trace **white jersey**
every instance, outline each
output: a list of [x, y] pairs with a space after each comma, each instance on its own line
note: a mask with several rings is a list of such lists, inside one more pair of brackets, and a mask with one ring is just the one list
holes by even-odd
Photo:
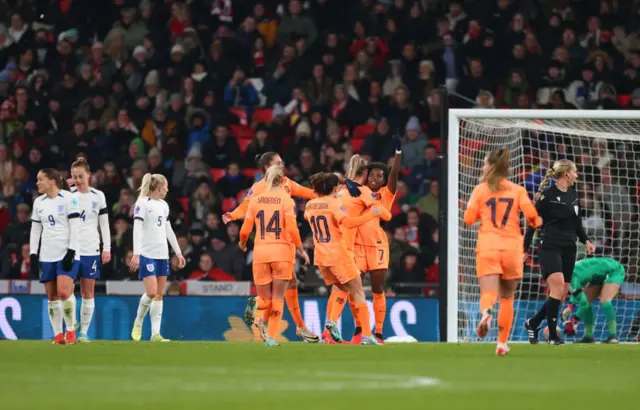
[[79, 252], [81, 256], [95, 256], [100, 254], [100, 238], [98, 229], [99, 223], [99, 216], [107, 213], [107, 207], [105, 195], [101, 191], [91, 188], [88, 193], [81, 193], [76, 190], [72, 192], [76, 197], [80, 205], [80, 215], [81, 225], [79, 239]]
[[[71, 238], [70, 231], [69, 217], [79, 217], [81, 211], [78, 199], [70, 192], [62, 189], [54, 199], [50, 198], [46, 195], [42, 195], [34, 201], [32, 217], [33, 223], [39, 223], [42, 227], [41, 243], [39, 260], [42, 262], [57, 262], [63, 259], [69, 248]], [[76, 259], [79, 259], [79, 255], [76, 251]]]
[[140, 255], [152, 259], [169, 259], [169, 255], [167, 233], [167, 224], [169, 213], [169, 205], [163, 200], [155, 200], [148, 197], [142, 197], [135, 202], [134, 220], [141, 220], [143, 228], [142, 231]]

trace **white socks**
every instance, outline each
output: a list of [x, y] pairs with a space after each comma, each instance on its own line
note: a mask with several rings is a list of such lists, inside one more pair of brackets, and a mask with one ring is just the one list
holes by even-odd
[[163, 301], [158, 301], [154, 300], [151, 304], [150, 310], [151, 330], [152, 336], [159, 335], [160, 333], [162, 315], [163, 307]]
[[70, 297], [63, 302], [64, 321], [66, 325], [66, 331], [75, 331], [76, 313], [76, 299], [74, 293]]
[[143, 321], [146, 315], [149, 310], [152, 303], [152, 299], [148, 297], [146, 293], [141, 296], [137, 312], [137, 316], [134, 324], [137, 326], [142, 326]]
[[59, 300], [54, 301], [48, 301], [48, 308], [49, 316], [54, 335], [55, 336], [62, 333], [63, 323], [63, 303]]
[[92, 299], [82, 299], [81, 312], [80, 329], [80, 333], [86, 334], [90, 325], [94, 311], [95, 305], [95, 301], [92, 297]]

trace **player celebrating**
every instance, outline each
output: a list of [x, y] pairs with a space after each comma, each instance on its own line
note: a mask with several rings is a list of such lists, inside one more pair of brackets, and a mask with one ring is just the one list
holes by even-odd
[[[562, 316], [565, 321], [565, 334], [574, 336], [577, 325], [583, 319], [585, 323], [585, 334], [580, 343], [594, 343], [594, 315], [592, 307], [593, 302], [598, 296], [600, 300], [600, 305], [605, 314], [608, 328], [608, 338], [603, 342], [615, 344], [619, 343], [616, 330], [617, 326], [615, 310], [611, 302], [618, 292], [625, 278], [625, 270], [622, 264], [614, 259], [603, 257], [596, 257], [582, 260], [576, 263], [570, 288], [571, 293], [569, 306], [563, 311]], [[577, 313], [569, 320], [575, 306], [579, 307]]]
[[[110, 245], [111, 241], [106, 200], [103, 192], [89, 186], [90, 170], [89, 166], [84, 158], [80, 158], [72, 164], [71, 172], [72, 181], [75, 188], [74, 194], [78, 200], [80, 207], [80, 215], [81, 225], [80, 229], [79, 252], [80, 257], [79, 270], [82, 300], [80, 325], [78, 337], [78, 342], [89, 342], [88, 331], [93, 315], [95, 304], [94, 299], [95, 281], [100, 278], [100, 266], [107, 263], [111, 260]], [[100, 238], [102, 239], [103, 249], [100, 257]], [[99, 225], [100, 236], [98, 230]]]
[[[580, 213], [579, 194], [573, 186], [578, 176], [577, 169], [574, 163], [566, 159], [562, 159], [555, 162], [552, 168], [548, 170], [535, 197], [537, 210], [543, 221], [540, 237], [539, 258], [543, 276], [549, 288], [549, 297], [536, 315], [524, 322], [530, 344], [537, 344], [539, 327], [542, 321], [546, 318], [549, 332], [549, 343], [553, 345], [559, 345], [564, 343], [557, 334], [557, 319], [560, 306], [567, 295], [572, 278], [576, 257], [576, 236], [586, 245], [588, 254], [595, 252], [595, 247], [589, 239], [583, 227]], [[535, 228], [527, 231], [524, 246], [525, 252], [529, 249]], [[554, 185], [545, 190], [552, 176], [555, 181]]]
[[132, 271], [139, 269], [139, 279], [144, 281], [145, 291], [140, 300], [131, 336], [133, 340], [140, 341], [142, 334], [142, 325], [146, 314], [150, 311], [152, 342], [165, 342], [170, 341], [162, 337], [160, 333], [163, 305], [163, 295], [169, 270], [169, 253], [167, 242], [170, 244], [178, 259], [178, 266], [181, 270], [185, 265], [185, 260], [180, 249], [169, 219], [169, 206], [164, 200], [168, 191], [166, 178], [160, 174], [148, 174], [143, 177], [140, 189], [140, 195], [135, 205], [133, 236], [133, 255], [129, 266]]
[[254, 325], [256, 310], [270, 310], [270, 315], [265, 346], [279, 346], [275, 340], [282, 315], [284, 304], [285, 291], [293, 275], [293, 262], [296, 250], [304, 260], [305, 264], [309, 264], [309, 258], [303, 248], [296, 222], [296, 205], [284, 186], [284, 168], [279, 165], [272, 165], [267, 169], [265, 177], [266, 189], [262, 194], [252, 197], [241, 229], [239, 246], [243, 251], [247, 250], [246, 243], [257, 219], [259, 227], [255, 239], [253, 262], [253, 275], [258, 297], [249, 299], [245, 315], [245, 319], [248, 325]]
[[499, 333], [496, 354], [500, 356], [508, 354], [509, 350], [507, 343], [512, 326], [514, 311], [514, 294], [523, 275], [523, 237], [520, 227], [520, 218], [518, 210], [522, 211], [531, 226], [536, 227], [540, 224], [539, 217], [524, 188], [508, 180], [510, 153], [507, 146], [486, 155], [480, 184], [474, 188], [464, 215], [464, 224], [471, 225], [480, 220], [476, 253], [476, 271], [480, 288], [480, 309], [483, 315], [478, 327], [478, 336], [483, 339], [490, 330], [494, 307], [499, 295], [500, 303], [498, 318]]
[[[30, 267], [32, 275], [38, 275], [45, 288], [48, 298], [48, 311], [54, 334], [54, 344], [72, 344], [76, 342], [75, 325], [75, 307], [74, 284], [78, 270], [77, 256], [80, 225], [80, 209], [78, 201], [72, 193], [61, 188], [64, 184], [56, 170], [52, 169], [42, 169], [37, 175], [37, 190], [41, 195], [34, 201], [30, 239]], [[66, 337], [63, 333], [63, 314], [66, 327]], [[40, 241], [42, 245], [39, 250]]]
[[[360, 216], [352, 217], [347, 216], [346, 212], [336, 197], [339, 182], [336, 174], [326, 173], [318, 173], [311, 177], [310, 181], [318, 197], [307, 203], [304, 217], [310, 224], [313, 233], [314, 243], [314, 261], [328, 286], [336, 284], [335, 288], [348, 293], [355, 304], [355, 310], [360, 322], [364, 324], [361, 344], [381, 344], [371, 336], [371, 329], [368, 309], [360, 275], [353, 259], [353, 255], [348, 250], [344, 241], [340, 228], [355, 228], [381, 215], [382, 209], [378, 206], [373, 206]], [[326, 328], [333, 340], [337, 343], [342, 343], [343, 341], [336, 323], [341, 313], [335, 309], [329, 318]]]
[[[349, 217], [357, 217], [361, 215], [369, 208], [377, 204], [375, 196], [368, 187], [363, 185], [368, 175], [366, 160], [357, 154], [350, 159], [345, 186], [338, 191], [337, 198]], [[343, 311], [345, 303], [348, 299], [351, 311], [356, 324], [355, 332], [351, 343], [359, 344], [361, 340], [362, 330], [353, 299], [347, 293], [334, 285], [329, 298], [327, 308], [327, 318], [339, 318]], [[342, 235], [349, 255], [355, 260], [354, 253], [355, 240], [358, 229], [341, 226]], [[330, 344], [335, 343], [331, 337], [329, 331], [325, 330], [322, 336], [326, 343]], [[382, 207], [380, 218], [386, 221], [390, 220], [391, 214]]]
[[[292, 278], [285, 293], [285, 300], [296, 326], [296, 334], [307, 342], [316, 343], [320, 341], [319, 336], [308, 330], [303, 320], [300, 308], [298, 294], [298, 284], [295, 274]], [[247, 212], [251, 197], [262, 194], [267, 189], [267, 181], [264, 179], [253, 184], [249, 192], [243, 201], [233, 212], [224, 214], [222, 218], [223, 222], [227, 224], [231, 221], [238, 220], [244, 218]], [[283, 189], [291, 196], [306, 199], [311, 199], [315, 196], [312, 190], [301, 186], [284, 176], [281, 183]], [[274, 165], [284, 168], [284, 163], [279, 154], [272, 152], [267, 152], [263, 154], [256, 156], [256, 160], [258, 167], [262, 173], [266, 174], [267, 168]], [[256, 320], [255, 325], [260, 329], [262, 338], [266, 340], [266, 329], [269, 316], [268, 310], [264, 310], [263, 317]], [[295, 253], [292, 257], [292, 262], [295, 262]]]
[[[380, 343], [384, 344], [383, 327], [386, 315], [385, 281], [389, 263], [389, 242], [386, 234], [380, 225], [380, 219], [376, 218], [358, 228], [354, 250], [356, 265], [362, 273], [369, 272], [371, 279], [372, 294], [375, 320], [375, 336]], [[390, 173], [387, 165], [380, 163], [372, 163], [367, 166], [368, 171], [367, 186], [372, 191], [376, 201], [386, 209], [390, 210], [394, 201], [397, 187], [398, 176], [401, 163], [401, 150], [402, 140], [398, 134], [393, 137], [398, 142]], [[361, 326], [357, 326], [356, 332]], [[358, 337], [356, 333], [356, 342]]]

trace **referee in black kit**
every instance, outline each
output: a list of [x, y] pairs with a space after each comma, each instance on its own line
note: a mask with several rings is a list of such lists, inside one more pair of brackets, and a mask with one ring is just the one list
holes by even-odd
[[[548, 170], [535, 197], [537, 210], [543, 221], [540, 237], [538, 254], [543, 276], [549, 289], [549, 295], [545, 303], [536, 314], [524, 323], [530, 344], [537, 344], [541, 322], [546, 318], [549, 331], [549, 343], [553, 345], [559, 345], [564, 343], [557, 334], [557, 320], [560, 307], [568, 293], [576, 259], [576, 236], [586, 245], [588, 254], [592, 254], [595, 250], [595, 246], [590, 241], [583, 227], [580, 213], [580, 197], [573, 185], [578, 177], [576, 165], [569, 160], [563, 159], [555, 162], [552, 168]], [[536, 229], [529, 228], [525, 236], [524, 246], [526, 255]], [[545, 190], [551, 178], [555, 179], [555, 184]]]

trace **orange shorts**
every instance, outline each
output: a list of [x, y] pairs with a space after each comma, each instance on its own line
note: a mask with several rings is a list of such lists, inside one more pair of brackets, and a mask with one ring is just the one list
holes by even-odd
[[345, 284], [354, 279], [357, 278], [360, 273], [354, 263], [342, 265], [336, 266], [318, 266], [320, 272], [324, 280], [326, 285], [331, 285], [336, 283]]
[[270, 262], [266, 263], [253, 263], [253, 277], [255, 285], [261, 286], [270, 284], [273, 280], [283, 280], [288, 281], [293, 278], [293, 264], [290, 262]]
[[499, 274], [505, 280], [512, 280], [523, 278], [524, 261], [523, 263], [524, 254], [522, 250], [513, 249], [515, 250], [496, 250], [477, 253], [476, 258], [476, 263], [477, 277], [481, 277], [489, 275]]
[[369, 272], [375, 270], [387, 270], [389, 265], [389, 250], [388, 245], [370, 246], [355, 244], [354, 247], [354, 258], [357, 268], [362, 272]]

